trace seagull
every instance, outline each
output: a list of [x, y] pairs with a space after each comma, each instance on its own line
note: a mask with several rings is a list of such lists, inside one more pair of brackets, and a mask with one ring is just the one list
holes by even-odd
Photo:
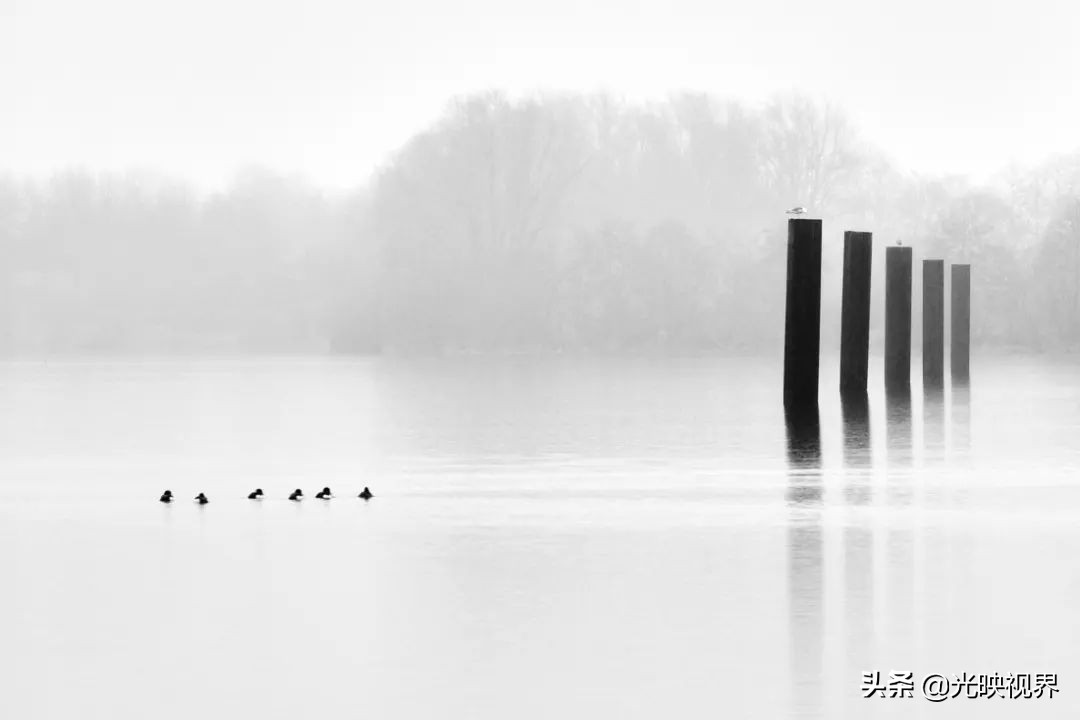
[[895, 246], [902, 246], [902, 244], [901, 240], [897, 239], [895, 244], [897, 245]]
[[799, 215], [803, 214], [807, 212], [806, 208], [802, 206], [797, 206], [786, 211], [787, 214], [795, 215]]

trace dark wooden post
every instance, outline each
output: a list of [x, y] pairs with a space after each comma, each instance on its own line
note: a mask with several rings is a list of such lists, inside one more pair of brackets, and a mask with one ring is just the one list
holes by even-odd
[[969, 377], [970, 345], [970, 264], [952, 264], [951, 269], [951, 342], [950, 355], [951, 373], [954, 381], [967, 381]]
[[923, 381], [924, 387], [939, 387], [943, 386], [944, 366], [944, 260], [927, 259], [923, 261], [922, 353]]
[[910, 387], [912, 261], [912, 248], [895, 246], [887, 248], [886, 254], [885, 323], [885, 384], [887, 390], [900, 390]]
[[867, 388], [867, 375], [869, 342], [872, 236], [870, 232], [846, 231], [844, 237], [844, 251], [841, 332], [840, 389], [842, 395], [865, 395]]
[[821, 219], [790, 219], [788, 224], [787, 269], [784, 370], [784, 407], [804, 407], [817, 405], [818, 393], [820, 335], [821, 263]]

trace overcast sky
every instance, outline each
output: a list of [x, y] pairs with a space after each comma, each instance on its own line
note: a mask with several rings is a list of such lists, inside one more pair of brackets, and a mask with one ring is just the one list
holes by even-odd
[[629, 0], [304, 0], [298, 3], [262, 0], [0, 0], [0, 171], [38, 174], [73, 165], [97, 169], [151, 168], [173, 173], [207, 186], [219, 185], [246, 163], [300, 173], [335, 188], [355, 185], [411, 134], [431, 122], [455, 94], [490, 88], [524, 91], [536, 89], [610, 90], [630, 99], [661, 98], [673, 90], [701, 90], [755, 102], [794, 87], [845, 106], [867, 136], [907, 169], [984, 175], [1012, 161], [1034, 162], [1048, 154], [1080, 148], [1080, 99], [1075, 76], [1080, 67], [1080, 0], [889, 0], [817, 0], [811, 3], [788, 0], [671, 0], [644, 2]]

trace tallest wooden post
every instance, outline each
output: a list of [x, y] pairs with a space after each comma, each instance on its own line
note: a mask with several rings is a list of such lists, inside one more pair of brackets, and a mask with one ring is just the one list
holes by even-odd
[[790, 409], [816, 408], [818, 400], [821, 289], [822, 223], [820, 219], [789, 219], [788, 224], [784, 369], [784, 406]]

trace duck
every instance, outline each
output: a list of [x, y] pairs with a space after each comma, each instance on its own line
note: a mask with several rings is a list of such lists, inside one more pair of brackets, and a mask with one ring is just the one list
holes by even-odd
[[332, 497], [331, 492], [329, 487], [325, 487], [314, 496], [319, 499], [329, 499]]
[[264, 495], [263, 490], [258, 488], [252, 492], [248, 495], [248, 499], [260, 499]]
[[159, 499], [160, 502], [165, 503], [171, 503], [173, 499], [173, 495], [171, 490], [166, 490]]
[[194, 499], [201, 505], [206, 505], [209, 501], [207, 497], [206, 497], [204, 493], [199, 493]]
[[363, 499], [368, 500], [374, 496], [366, 485], [361, 492], [358, 497]]
[[301, 501], [303, 493], [301, 489], [296, 489], [290, 494], [288, 499], [294, 501]]

